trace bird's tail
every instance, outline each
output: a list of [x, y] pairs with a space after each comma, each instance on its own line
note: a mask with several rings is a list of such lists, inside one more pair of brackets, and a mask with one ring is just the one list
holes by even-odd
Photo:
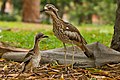
[[84, 54], [89, 58], [94, 59], [95, 58], [93, 52], [89, 49], [83, 44], [82, 46], [78, 46], [82, 49], [83, 52], [84, 50]]

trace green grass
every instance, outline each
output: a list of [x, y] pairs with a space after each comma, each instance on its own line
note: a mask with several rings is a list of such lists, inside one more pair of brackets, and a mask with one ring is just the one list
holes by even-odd
[[44, 31], [43, 31], [39, 30], [41, 31], [35, 31], [37, 32], [33, 31], [29, 32], [30, 31], [20, 31], [18, 32], [4, 31], [0, 34], [4, 36], [0, 39], [0, 41], [8, 43], [10, 46], [13, 46], [21, 48], [32, 48], [34, 43], [34, 37], [36, 33], [41, 32], [49, 36], [49, 38], [47, 39], [42, 40], [40, 45], [43, 50], [47, 49], [51, 49], [57, 47], [55, 46], [59, 46], [60, 48], [61, 45], [59, 40], [57, 40], [55, 36], [54, 37], [52, 33], [52, 35], [47, 31], [48, 32]]
[[[0, 27], [5, 28], [12, 28], [12, 31], [3, 31], [0, 33], [0, 37], [1, 35], [4, 37], [0, 38], [0, 41], [7, 43], [11, 46], [22, 48], [32, 48], [34, 43], [34, 38], [35, 34], [38, 34], [36, 33], [41, 32], [49, 36], [49, 38], [47, 39], [42, 40], [40, 44], [40, 48], [43, 50], [56, 48], [63, 47], [62, 42], [59, 41], [53, 34], [52, 29], [52, 25], [45, 25], [35, 24], [31, 24], [19, 22], [0, 22]], [[113, 32], [113, 25], [85, 25], [85, 24], [77, 27], [88, 43], [91, 43], [99, 41], [100, 42], [107, 46], [110, 46], [111, 41]], [[38, 27], [35, 27], [36, 26]]]

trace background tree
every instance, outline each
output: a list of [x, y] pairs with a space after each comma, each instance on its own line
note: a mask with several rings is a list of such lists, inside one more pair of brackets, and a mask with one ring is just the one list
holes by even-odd
[[111, 44], [111, 48], [116, 49], [114, 50], [120, 51], [120, 0], [117, 0], [117, 7], [118, 5], [116, 12], [116, 18], [114, 28], [114, 32]]
[[[99, 16], [100, 20], [100, 24], [114, 24], [115, 19], [115, 15], [113, 14], [115, 14], [116, 6], [116, 0], [105, 0], [103, 1], [96, 1], [98, 2], [94, 1], [93, 3], [97, 2], [96, 3], [95, 7], [94, 5], [93, 8], [95, 13]], [[109, 3], [109, 4], [108, 5], [108, 3]]]
[[17, 15], [21, 15], [22, 8], [23, 2], [23, 0], [12, 0], [12, 2], [14, 6], [14, 14]]
[[112, 0], [113, 1], [107, 0], [103, 1], [99, 0], [98, 1], [94, 0], [74, 0], [74, 7], [73, 5], [74, 9], [72, 10], [70, 10], [70, 20], [75, 21], [73, 22], [77, 22], [77, 24], [86, 23], [90, 23], [88, 24], [92, 23], [92, 16], [95, 15], [99, 18], [99, 24], [113, 24], [114, 20], [115, 20], [114, 17], [116, 5], [116, 1]]
[[3, 3], [1, 7], [1, 14], [4, 14], [5, 12], [5, 8], [7, 0], [2, 0], [3, 2]]
[[41, 21], [39, 20], [40, 12], [40, 0], [23, 0], [23, 6], [22, 19], [23, 22], [36, 22], [34, 23]]
[[[90, 24], [94, 22], [92, 21], [93, 17], [97, 18], [98, 20], [98, 24], [114, 24], [115, 17], [114, 19], [114, 17], [116, 5], [116, 0], [96, 0], [98, 1], [94, 0], [34, 0], [36, 1], [32, 0], [11, 0], [13, 4], [14, 8], [13, 14], [11, 15], [13, 16], [8, 19], [10, 20], [15, 17], [17, 16], [18, 17], [19, 15], [19, 19], [17, 20], [21, 20], [25, 22], [39, 22], [39, 18], [40, 14], [39, 12], [40, 8], [42, 9], [45, 4], [50, 3], [55, 5], [59, 10], [59, 14], [61, 18], [63, 18], [68, 21], [72, 22], [76, 24], [80, 24], [85, 23]], [[49, 17], [48, 19], [46, 15], [45, 15], [41, 17], [45, 17], [45, 19], [41, 18], [44, 20], [41, 22], [46, 23], [50, 23]], [[0, 20], [6, 20], [9, 16], [4, 15], [6, 16], [5, 17], [0, 15]], [[2, 2], [2, 4], [4, 4], [6, 0], [1, 0]], [[4, 5], [2, 10], [1, 8], [1, 12], [5, 11], [4, 10]], [[21, 16], [22, 14], [22, 18]], [[2, 9], [2, 6], [1, 7]], [[4, 18], [6, 19], [3, 19]]]

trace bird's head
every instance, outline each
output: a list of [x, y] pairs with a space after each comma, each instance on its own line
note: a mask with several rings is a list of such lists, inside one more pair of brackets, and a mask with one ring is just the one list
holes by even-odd
[[35, 37], [35, 40], [38, 41], [39, 41], [43, 38], [48, 38], [48, 36], [47, 36], [42, 33], [38, 33]]
[[44, 7], [44, 9], [40, 12], [45, 12], [51, 15], [57, 12], [58, 10], [54, 5], [50, 4], [46, 4]]

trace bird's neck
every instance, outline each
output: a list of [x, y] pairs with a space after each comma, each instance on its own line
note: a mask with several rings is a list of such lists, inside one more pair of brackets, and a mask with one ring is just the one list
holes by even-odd
[[53, 22], [55, 21], [62, 20], [59, 16], [57, 12], [53, 12], [55, 13], [51, 15]]
[[39, 41], [37, 40], [36, 39], [34, 45], [33, 49], [36, 54], [39, 50]]

